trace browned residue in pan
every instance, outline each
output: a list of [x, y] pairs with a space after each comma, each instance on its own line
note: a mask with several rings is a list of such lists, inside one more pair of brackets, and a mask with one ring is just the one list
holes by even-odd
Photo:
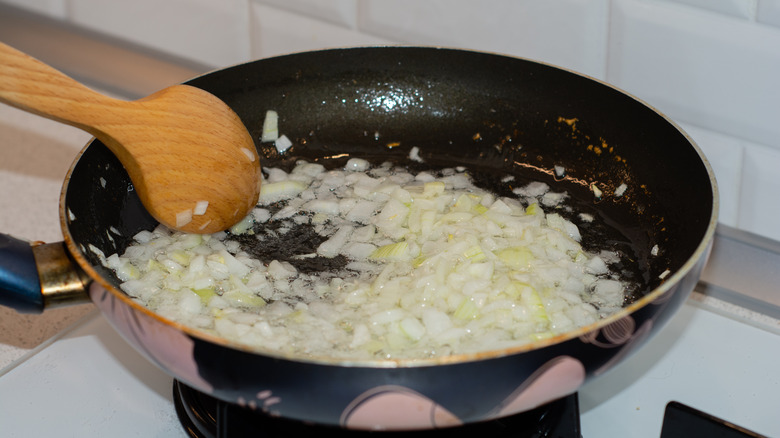
[[[605, 138], [584, 132], [578, 125], [586, 126], [585, 122], [576, 117], [567, 117], [559, 116], [556, 121], [560, 130], [569, 136], [573, 143], [586, 153], [580, 155], [580, 159], [588, 163], [583, 168], [580, 182], [585, 181], [594, 193], [594, 203], [598, 204], [608, 200], [610, 203], [628, 206], [628, 210], [633, 211], [637, 228], [646, 230], [648, 239], [648, 248], [658, 243], [663, 249], [667, 245], [665, 217], [657, 213], [656, 208], [650, 208], [655, 202], [653, 193], [646, 183], [637, 181], [630, 164], [619, 152], [619, 145], [610, 144]], [[547, 120], [548, 125], [554, 125]], [[661, 271], [663, 267], [655, 269]]]

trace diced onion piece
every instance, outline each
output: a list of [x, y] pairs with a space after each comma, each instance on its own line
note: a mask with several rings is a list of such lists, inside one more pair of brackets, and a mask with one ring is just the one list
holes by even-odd
[[261, 307], [266, 305], [266, 301], [261, 297], [247, 292], [234, 289], [223, 294], [223, 298], [236, 304], [242, 307]]
[[409, 159], [413, 161], [420, 162], [424, 162], [424, 161], [420, 156], [419, 151], [420, 153], [420, 150], [417, 146], [411, 148], [409, 155]]
[[401, 241], [380, 247], [373, 251], [369, 257], [373, 259], [395, 259], [397, 260], [407, 258], [409, 254], [409, 246], [407, 242]]
[[233, 226], [229, 230], [232, 234], [236, 235], [240, 235], [245, 233], [251, 229], [254, 223], [254, 216], [251, 214], [249, 214], [243, 218], [243, 219]]
[[242, 154], [243, 152], [251, 162], [254, 162], [256, 158], [255, 152], [247, 148], [241, 148]]
[[543, 195], [549, 191], [549, 187], [546, 183], [540, 182], [533, 182], [519, 188], [513, 189], [513, 192], [518, 195], [529, 197], [537, 197]]
[[528, 269], [534, 259], [532, 252], [527, 247], [509, 247], [498, 252], [497, 255], [502, 262], [513, 269]]
[[340, 227], [333, 236], [321, 244], [317, 249], [317, 253], [323, 257], [332, 258], [339, 254], [342, 248], [346, 243], [348, 238], [352, 232], [353, 227], [349, 226]]
[[529, 309], [532, 320], [539, 322], [544, 322], [548, 321], [548, 316], [544, 305], [537, 291], [531, 285], [515, 283], [515, 286], [520, 289], [520, 298], [524, 305]]
[[453, 317], [457, 319], [464, 320], [477, 318], [479, 312], [479, 308], [474, 300], [466, 296], [461, 302], [453, 313]]
[[192, 214], [195, 215], [202, 215], [206, 213], [209, 203], [208, 201], [204, 200], [197, 202], [195, 207], [193, 210]]
[[262, 184], [261, 187], [259, 199], [259, 204], [266, 205], [276, 202], [293, 198], [308, 188], [308, 185], [300, 181], [294, 180], [279, 181], [281, 182]]
[[179, 227], [185, 226], [191, 222], [193, 213], [191, 209], [186, 209], [176, 214], [176, 226]]
[[265, 116], [261, 138], [261, 142], [270, 142], [275, 141], [279, 138], [278, 121], [278, 116], [277, 112], [272, 110], [268, 110]]
[[345, 166], [345, 170], [349, 171], [360, 172], [364, 172], [369, 169], [370, 164], [367, 160], [359, 158], [350, 158]]
[[275, 140], [274, 145], [278, 153], [282, 154], [286, 152], [292, 145], [292, 141], [285, 135], [281, 135]]
[[487, 257], [480, 246], [476, 245], [466, 250], [463, 254], [468, 259], [473, 262], [481, 262], [487, 259]]
[[415, 317], [407, 317], [402, 320], [399, 325], [402, 332], [408, 337], [415, 341], [420, 340], [424, 335], [426, 330], [424, 325]]
[[443, 193], [446, 187], [445, 183], [438, 181], [433, 182], [429, 182], [424, 184], [423, 197], [433, 197], [439, 195]]
[[602, 197], [602, 190], [594, 183], [592, 183], [590, 187], [596, 198], [599, 199]]

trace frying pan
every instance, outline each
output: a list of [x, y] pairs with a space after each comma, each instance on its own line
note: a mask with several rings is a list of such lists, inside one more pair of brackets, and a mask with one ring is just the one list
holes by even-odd
[[[220, 399], [281, 417], [346, 428], [400, 430], [430, 429], [483, 421], [522, 412], [576, 391], [582, 384], [614, 367], [658, 331], [683, 303], [698, 280], [710, 249], [717, 220], [717, 190], [712, 170], [696, 144], [669, 119], [637, 99], [605, 83], [556, 67], [519, 58], [453, 49], [413, 47], [378, 47], [325, 50], [264, 59], [213, 72], [187, 82], [219, 96], [237, 112], [256, 140], [263, 166], [289, 168], [300, 158], [336, 167], [352, 156], [406, 163], [414, 146], [428, 166], [466, 166], [488, 187], [497, 176], [515, 175], [518, 182], [542, 181], [570, 194], [576, 206], [598, 218], [591, 225], [583, 224], [584, 246], [595, 248], [597, 244], [625, 255], [640, 285], [620, 312], [591, 326], [519, 347], [431, 359], [364, 360], [354, 361], [299, 357], [237, 345], [160, 317], [134, 302], [119, 289], [117, 276], [101, 265], [100, 254], [122, 253], [136, 233], [158, 225], [144, 210], [118, 160], [96, 139], [78, 155], [64, 182], [60, 206], [64, 242], [32, 246], [5, 235], [0, 239], [4, 303], [31, 312], [87, 294], [125, 339], [159, 367], [188, 386]], [[266, 110], [278, 111], [280, 129], [295, 145], [284, 153], [259, 140]], [[624, 183], [627, 188], [621, 196], [614, 192]]]

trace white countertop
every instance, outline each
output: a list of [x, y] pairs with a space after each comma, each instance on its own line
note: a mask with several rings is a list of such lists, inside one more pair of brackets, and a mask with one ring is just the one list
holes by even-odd
[[[60, 190], [66, 173], [75, 157], [92, 136], [75, 128], [26, 113], [0, 103], [0, 232], [33, 241], [55, 242], [62, 240], [58, 216]], [[22, 315], [11, 309], [0, 306], [0, 370], [4, 369], [59, 331], [72, 324], [82, 316], [94, 310], [91, 304], [47, 311], [41, 315]]]
[[[62, 240], [58, 214], [60, 192], [64, 178], [74, 159], [92, 136], [81, 130], [15, 109], [0, 102], [0, 232], [33, 241], [56, 242]], [[175, 84], [206, 71], [209, 67], [151, 51], [140, 51], [137, 46], [119, 44], [114, 40], [96, 37], [69, 26], [61, 27], [48, 20], [41, 20], [5, 11], [3, 18], [12, 22], [11, 34], [16, 47], [58, 68], [103, 93], [114, 97], [133, 98], [144, 96], [171, 84]], [[28, 352], [90, 311], [97, 312], [91, 304], [67, 308], [48, 310], [43, 315], [20, 315], [16, 311], [0, 306], [0, 374]]]
[[777, 366], [780, 361], [780, 323], [770, 318], [751, 319], [744, 312], [694, 293], [691, 298], [662, 330], [635, 354], [609, 372], [584, 386], [579, 393], [583, 437], [587, 438], [610, 437], [656, 437], [660, 435], [665, 405], [671, 401], [677, 401], [766, 436], [780, 437], [780, 424], [777, 414], [780, 403], [780, 373]]

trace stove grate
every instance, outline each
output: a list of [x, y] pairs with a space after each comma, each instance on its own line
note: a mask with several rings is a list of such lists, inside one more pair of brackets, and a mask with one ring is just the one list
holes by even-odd
[[243, 408], [237, 405], [221, 401], [194, 389], [178, 381], [174, 381], [173, 390], [175, 406], [180, 422], [191, 438], [222, 438], [250, 436], [276, 438], [290, 438], [302, 436], [311, 436], [312, 432], [332, 432], [341, 437], [357, 438], [367, 436], [395, 437], [401, 435], [405, 438], [424, 437], [444, 437], [451, 438], [480, 436], [523, 438], [581, 438], [578, 397], [574, 394], [530, 411], [500, 419], [479, 423], [475, 423], [453, 428], [406, 432], [373, 432], [342, 429], [331, 426], [314, 425], [292, 420], [268, 416], [262, 413]]

